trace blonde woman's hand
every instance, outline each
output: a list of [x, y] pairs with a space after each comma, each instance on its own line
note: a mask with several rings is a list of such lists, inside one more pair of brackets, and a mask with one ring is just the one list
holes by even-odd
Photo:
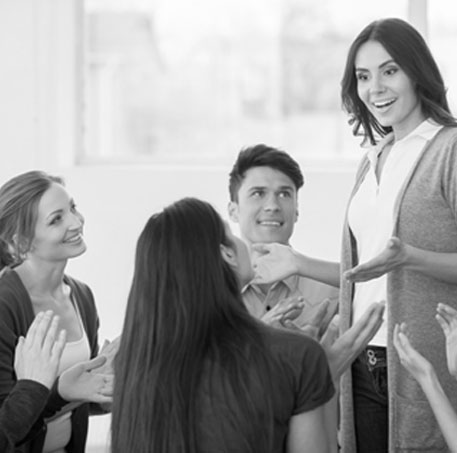
[[80, 363], [75, 365], [63, 372], [58, 381], [58, 392], [64, 399], [71, 402], [75, 401], [80, 402], [108, 403], [112, 402], [113, 387], [114, 379], [112, 375], [102, 374], [97, 373], [98, 368], [105, 364], [107, 358], [104, 356], [99, 356], [89, 361]]
[[52, 311], [42, 312], [37, 314], [28, 331], [26, 337], [20, 337], [15, 352], [14, 368], [16, 373], [17, 379], [27, 379], [36, 381], [42, 384], [48, 388], [51, 388], [57, 376], [60, 361], [66, 340], [66, 335], [64, 330], [58, 331], [59, 317], [53, 315]]

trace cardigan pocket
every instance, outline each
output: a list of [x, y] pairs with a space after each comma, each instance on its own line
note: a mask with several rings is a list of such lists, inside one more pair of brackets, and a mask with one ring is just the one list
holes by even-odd
[[413, 401], [397, 395], [390, 400], [393, 404], [394, 416], [392, 430], [393, 428], [395, 451], [427, 452], [448, 451], [447, 446], [428, 401], [415, 400]]

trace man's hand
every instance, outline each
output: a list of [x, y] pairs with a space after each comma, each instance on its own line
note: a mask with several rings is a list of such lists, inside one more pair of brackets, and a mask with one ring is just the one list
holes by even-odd
[[448, 305], [440, 303], [437, 307], [437, 311], [436, 318], [440, 325], [446, 337], [446, 349], [448, 368], [451, 375], [457, 378], [457, 311]]
[[251, 250], [251, 257], [253, 268], [255, 272], [255, 276], [252, 283], [259, 284], [271, 284], [297, 274], [298, 270], [294, 250], [289, 246], [276, 243], [262, 244], [253, 244]]
[[264, 314], [261, 318], [262, 321], [272, 326], [277, 327], [282, 327], [284, 322], [291, 321], [297, 318], [301, 313], [304, 307], [303, 297], [290, 297], [280, 301], [270, 310]]
[[340, 336], [339, 336], [338, 318], [334, 317], [322, 339], [321, 344], [326, 352], [331, 372], [335, 383], [337, 383], [342, 374], [347, 370], [354, 360], [368, 344], [382, 324], [385, 305], [384, 301], [379, 303], [374, 303], [369, 307], [361, 318], [349, 329]]
[[378, 255], [365, 263], [360, 264], [349, 270], [344, 273], [345, 278], [354, 282], [362, 282], [371, 280], [379, 277], [393, 270], [402, 265], [406, 262], [408, 254], [408, 247], [396, 237], [392, 237], [389, 241], [385, 249]]

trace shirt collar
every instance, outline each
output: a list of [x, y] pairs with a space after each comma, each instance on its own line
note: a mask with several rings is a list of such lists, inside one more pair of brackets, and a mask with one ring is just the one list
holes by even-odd
[[[274, 289], [277, 285], [281, 283], [287, 286], [287, 287], [290, 291], [294, 291], [297, 288], [298, 284], [298, 279], [299, 279], [298, 275], [293, 275], [291, 276], [278, 282], [276, 282], [272, 285], [270, 289]], [[251, 286], [256, 292], [260, 291], [259, 285], [251, 283], [247, 283], [242, 289], [242, 294], [244, 294]]]
[[419, 137], [426, 141], [430, 140], [443, 126], [439, 124], [430, 119], [426, 119], [421, 123], [412, 131], [407, 135], [397, 142], [402, 142], [410, 139], [414, 137]]
[[[431, 140], [442, 127], [443, 126], [439, 124], [430, 119], [426, 119], [407, 135], [396, 143], [404, 142], [414, 137], [418, 137], [426, 141]], [[371, 165], [374, 169], [378, 158], [385, 146], [391, 142], [394, 138], [393, 132], [391, 132], [385, 136], [372, 148], [367, 152], [367, 157]]]

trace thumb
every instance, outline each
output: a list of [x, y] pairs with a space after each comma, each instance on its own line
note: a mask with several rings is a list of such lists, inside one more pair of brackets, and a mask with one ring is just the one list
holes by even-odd
[[85, 371], [91, 371], [96, 369], [102, 366], [106, 362], [107, 358], [106, 356], [100, 355], [93, 359], [83, 364], [84, 366]]

